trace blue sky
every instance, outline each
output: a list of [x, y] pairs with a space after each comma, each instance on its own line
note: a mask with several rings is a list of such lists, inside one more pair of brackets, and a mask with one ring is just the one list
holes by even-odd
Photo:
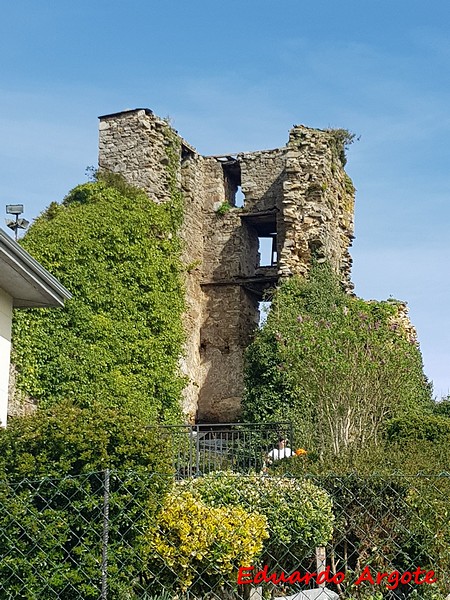
[[433, 380], [437, 397], [450, 391], [450, 303], [448, 222], [450, 215], [450, 3], [446, 0], [313, 0], [230, 0], [226, 2], [166, 0], [17, 0], [3, 3], [0, 30], [0, 196], [4, 203], [24, 203], [27, 219], [37, 216], [51, 201], [61, 200], [71, 187], [86, 180], [85, 167], [97, 164], [97, 115], [145, 106], [164, 117], [169, 115], [175, 128], [204, 155], [270, 148], [283, 145], [293, 124], [348, 128], [361, 138], [350, 149], [347, 168], [357, 189], [353, 279], [359, 296], [382, 299], [391, 296], [409, 301], [411, 319], [418, 330], [427, 375]]

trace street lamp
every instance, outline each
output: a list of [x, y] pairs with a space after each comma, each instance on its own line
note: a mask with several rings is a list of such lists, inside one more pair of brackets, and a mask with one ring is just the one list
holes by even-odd
[[22, 204], [13, 204], [11, 205], [6, 205], [6, 213], [8, 214], [15, 215], [15, 220], [7, 219], [5, 220], [7, 225], [10, 229], [14, 231], [15, 237], [16, 242], [18, 238], [18, 229], [25, 229], [29, 225], [29, 221], [23, 218], [19, 219], [19, 215], [24, 212], [24, 208]]

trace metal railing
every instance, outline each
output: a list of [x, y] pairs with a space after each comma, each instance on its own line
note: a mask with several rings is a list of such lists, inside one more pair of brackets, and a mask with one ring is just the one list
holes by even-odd
[[174, 468], [178, 478], [204, 474], [213, 471], [230, 469], [238, 472], [259, 471], [264, 468], [269, 452], [277, 446], [279, 438], [285, 438], [290, 446], [295, 449], [292, 422], [276, 422], [274, 423], [236, 423], [162, 426], [158, 427], [158, 434], [162, 436], [162, 441], [167, 452], [171, 455]]

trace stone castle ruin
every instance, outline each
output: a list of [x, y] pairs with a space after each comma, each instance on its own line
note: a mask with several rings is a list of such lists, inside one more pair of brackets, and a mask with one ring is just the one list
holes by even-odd
[[[243, 355], [260, 320], [260, 305], [267, 290], [274, 287], [281, 278], [295, 274], [306, 275], [313, 256], [319, 261], [328, 260], [340, 275], [344, 287], [351, 291], [350, 273], [352, 261], [349, 252], [353, 237], [354, 188], [344, 169], [343, 141], [339, 131], [323, 131], [299, 125], [291, 129], [287, 145], [281, 148], [228, 155], [202, 156], [180, 137], [176, 179], [184, 200], [184, 222], [181, 233], [185, 242], [184, 259], [187, 266], [186, 294], [188, 308], [186, 318], [187, 344], [183, 367], [190, 381], [185, 391], [184, 411], [191, 422], [232, 422], [238, 418], [243, 387]], [[144, 189], [152, 201], [163, 202], [170, 197], [170, 184], [167, 172], [167, 123], [147, 109], [135, 109], [99, 117], [99, 168], [121, 173], [129, 182]]]

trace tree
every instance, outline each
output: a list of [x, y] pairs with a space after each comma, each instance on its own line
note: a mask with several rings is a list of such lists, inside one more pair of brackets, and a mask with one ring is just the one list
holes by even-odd
[[416, 342], [408, 337], [398, 318], [398, 305], [395, 301], [369, 302], [348, 295], [341, 290], [337, 278], [329, 266], [317, 264], [312, 268], [309, 281], [294, 277], [282, 283], [275, 296], [266, 324], [257, 334], [247, 353], [246, 390], [244, 401], [244, 420], [292, 420], [302, 445], [315, 450], [323, 457], [327, 454], [338, 455], [348, 448], [355, 449], [380, 444], [385, 424], [392, 418], [403, 418], [412, 413], [418, 414], [424, 410], [431, 412], [432, 404], [429, 385], [423, 373], [421, 355]]
[[82, 406], [89, 406], [95, 401], [108, 406], [118, 406], [149, 421], [174, 420], [180, 412], [179, 401], [184, 382], [177, 369], [184, 339], [181, 317], [185, 305], [180, 262], [181, 243], [177, 233], [182, 217], [181, 199], [174, 193], [171, 200], [163, 204], [155, 204], [141, 191], [128, 185], [120, 177], [101, 173], [97, 181], [78, 186], [70, 192], [61, 205], [53, 203], [32, 225], [23, 241], [23, 246], [72, 292], [73, 298], [60, 310], [27, 310], [15, 315], [13, 334], [14, 360], [18, 373], [18, 385], [28, 395], [38, 400], [41, 406], [50, 406], [68, 398]]

